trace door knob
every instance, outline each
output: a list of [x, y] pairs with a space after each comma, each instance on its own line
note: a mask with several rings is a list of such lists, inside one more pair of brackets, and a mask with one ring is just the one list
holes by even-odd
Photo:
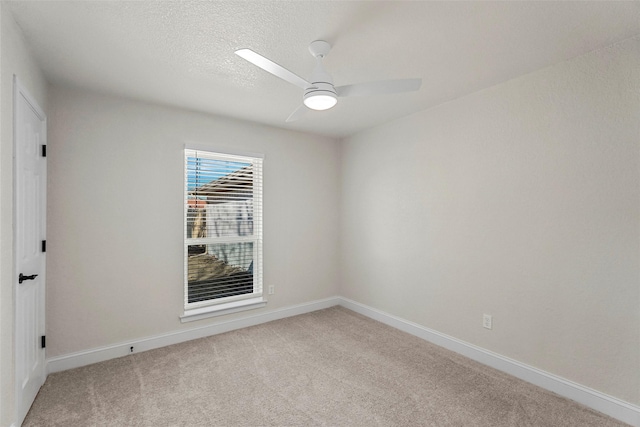
[[26, 280], [33, 280], [38, 276], [37, 274], [29, 275], [31, 276], [26, 276], [21, 273], [19, 275], [19, 284]]

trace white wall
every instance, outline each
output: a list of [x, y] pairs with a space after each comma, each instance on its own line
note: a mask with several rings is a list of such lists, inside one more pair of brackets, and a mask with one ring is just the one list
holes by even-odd
[[261, 312], [257, 311], [181, 324], [179, 317], [183, 310], [183, 145], [187, 142], [218, 149], [229, 149], [264, 154], [264, 287], [275, 285], [276, 292], [262, 312], [337, 295], [338, 278], [337, 242], [339, 187], [339, 145], [335, 140], [94, 93], [54, 86], [50, 92], [48, 171], [49, 184], [47, 298], [47, 356], [52, 357], [122, 342], [201, 326]]
[[[353, 136], [344, 142], [342, 156], [341, 237], [341, 295], [633, 403], [640, 404], [640, 139], [640, 39], [636, 38], [556, 65]], [[481, 328], [482, 313], [493, 314], [494, 326], [492, 331]]]
[[0, 380], [0, 425], [8, 425], [12, 422], [14, 405], [13, 362], [14, 325], [13, 296], [16, 275], [14, 263], [13, 244], [13, 83], [13, 76], [17, 75], [24, 86], [46, 112], [47, 96], [47, 84], [39, 68], [31, 55], [19, 29], [10, 12], [6, 10], [4, 2], [0, 2], [0, 174]]

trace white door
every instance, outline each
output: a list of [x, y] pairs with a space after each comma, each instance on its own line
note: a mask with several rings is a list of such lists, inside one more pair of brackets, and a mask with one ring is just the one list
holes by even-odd
[[46, 144], [46, 117], [40, 108], [15, 78], [14, 80], [14, 119], [15, 157], [14, 170], [15, 202], [14, 207], [15, 232], [14, 239], [16, 262], [15, 293], [15, 388], [16, 410], [15, 421], [17, 425], [21, 424], [46, 377], [44, 358], [45, 354], [41, 341], [45, 331], [45, 256], [43, 244], [45, 237], [46, 215], [46, 164], [42, 146]]

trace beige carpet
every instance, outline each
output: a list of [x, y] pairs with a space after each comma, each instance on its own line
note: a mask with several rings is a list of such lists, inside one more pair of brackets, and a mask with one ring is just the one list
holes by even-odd
[[340, 307], [329, 309], [125, 357], [51, 375], [46, 381], [25, 421], [24, 426], [421, 426], [619, 426], [623, 424], [568, 400]]

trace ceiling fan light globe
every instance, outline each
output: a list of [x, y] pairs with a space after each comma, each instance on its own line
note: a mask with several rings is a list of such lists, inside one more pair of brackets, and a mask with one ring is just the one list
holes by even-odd
[[305, 96], [303, 101], [306, 106], [311, 109], [316, 110], [326, 110], [331, 108], [336, 105], [337, 101], [336, 95], [330, 92], [322, 93], [317, 93], [317, 92]]

